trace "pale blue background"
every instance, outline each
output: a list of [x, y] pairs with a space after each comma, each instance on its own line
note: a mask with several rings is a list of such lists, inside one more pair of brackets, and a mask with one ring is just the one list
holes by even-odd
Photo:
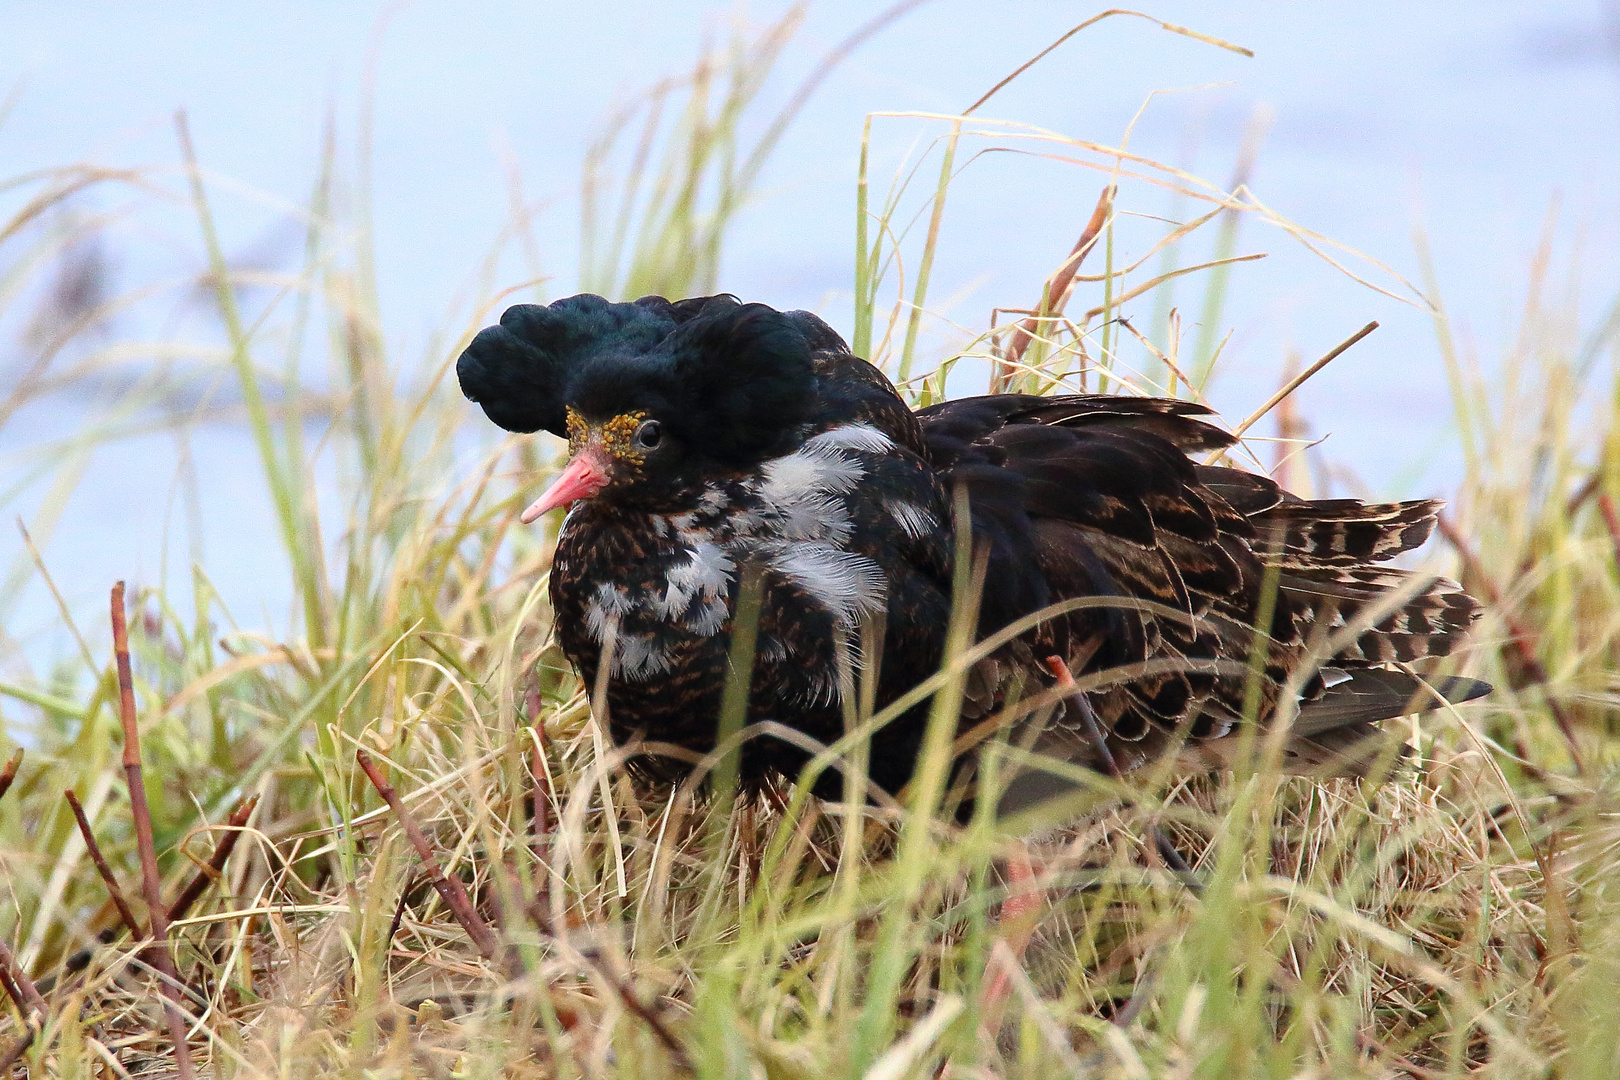
[[[1251, 186], [1278, 211], [1417, 277], [1412, 222], [1428, 227], [1449, 305], [1488, 362], [1512, 332], [1531, 256], [1551, 199], [1562, 197], [1562, 242], [1585, 238], [1581, 277], [1590, 325], [1615, 292], [1620, 159], [1620, 17], [1614, 4], [1448, 1], [1343, 4], [1240, 1], [1155, 3], [1151, 13], [1253, 48], [1251, 61], [1123, 19], [1086, 31], [984, 111], [1101, 142], [1114, 142], [1150, 90], [1227, 82], [1225, 87], [1159, 98], [1139, 128], [1132, 148], [1177, 162], [1197, 130], [1195, 171], [1225, 183], [1248, 115], [1261, 103], [1276, 113]], [[509, 147], [532, 197], [548, 200], [537, 222], [552, 297], [573, 291], [580, 153], [605, 110], [659, 76], [685, 69], [724, 14], [706, 3], [420, 3], [400, 7], [382, 37], [377, 98], [375, 221], [386, 332], [405, 355], [415, 355], [472, 275], [509, 208], [501, 155]], [[328, 105], [352, 138], [364, 53], [380, 9], [363, 3], [11, 3], [0, 6], [0, 88], [22, 79], [20, 101], [0, 135], [0, 176], [75, 160], [173, 166], [172, 110], [188, 108], [199, 152], [209, 169], [291, 203], [307, 197]], [[1096, 6], [935, 0], [868, 44], [830, 79], [788, 136], [727, 251], [721, 286], [750, 299], [819, 309], [847, 332], [855, 161], [863, 115], [877, 109], [957, 110]], [[1300, 398], [1316, 432], [1336, 432], [1326, 451], [1384, 494], [1445, 489], [1457, 473], [1446, 444], [1447, 397], [1428, 318], [1332, 275], [1276, 233], [1247, 230], [1239, 249], [1275, 255], [1233, 273], [1233, 372], [1217, 387], [1216, 403], [1240, 417], [1274, 388], [1287, 347], [1313, 358], [1372, 317], [1385, 327], [1307, 387]], [[1024, 306], [1076, 236], [1099, 186], [1095, 177], [1004, 157], [977, 165], [951, 203], [934, 298], [959, 297], [949, 316], [979, 326], [992, 304]], [[46, 556], [94, 627], [110, 580], [154, 581], [175, 479], [172, 442], [152, 436], [100, 454]], [[266, 507], [237, 493], [258, 490], [255, 461], [241, 431], [212, 429], [199, 456], [205, 560], [244, 625], [284, 625], [288, 597]], [[816, 5], [766, 98], [779, 101], [829, 46], [882, 6], [832, 0]], [[294, 259], [298, 244], [263, 201], [219, 189], [226, 248]], [[198, 247], [177, 216], [174, 236], [135, 235], [108, 254], [121, 284], [183, 269]], [[3, 627], [36, 660], [64, 647], [47, 595], [31, 585]], [[70, 429], [89, 403], [65, 397], [0, 433], [0, 454]], [[0, 565], [9, 565], [19, 546], [10, 523], [0, 530]], [[184, 566], [187, 541], [172, 524], [170, 573]], [[0, 371], [13, 370], [13, 341], [0, 340]], [[755, 3], [753, 21], [771, 20], [783, 5]], [[885, 145], [902, 150], [911, 136], [896, 126]]]

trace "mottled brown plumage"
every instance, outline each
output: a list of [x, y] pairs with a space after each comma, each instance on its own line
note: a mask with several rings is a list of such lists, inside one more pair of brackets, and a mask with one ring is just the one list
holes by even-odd
[[[1027, 513], [1034, 541], [1033, 568], [1052, 597], [1115, 596], [1119, 606], [1057, 615], [1025, 636], [1023, 657], [1060, 656], [1077, 675], [1156, 668], [1087, 695], [1116, 763], [1129, 770], [1183, 745], [1192, 760], [1219, 765], [1243, 716], [1274, 717], [1285, 692], [1296, 716], [1284, 764], [1299, 771], [1360, 774], [1376, 756], [1376, 721], [1437, 704], [1410, 675], [1376, 666], [1445, 655], [1478, 615], [1478, 604], [1453, 582], [1375, 565], [1420, 545], [1433, 528], [1438, 501], [1386, 504], [1297, 500], [1266, 478], [1228, 467], [1195, 464], [1187, 455], [1227, 448], [1233, 439], [1205, 420], [1210, 410], [1188, 402], [1106, 396], [1045, 399], [1009, 395], [944, 403], [920, 414], [924, 433], [947, 486], [965, 474], [986, 514]], [[1073, 710], [1057, 717], [1033, 744], [1038, 751], [1061, 760], [1098, 764], [1099, 751]], [[1464, 701], [1489, 689], [1473, 680], [1436, 680], [1445, 698]], [[1002, 684], [1038, 676], [1028, 663], [1002, 659], [995, 674]], [[1028, 776], [1009, 799], [1019, 805], [1044, 783]], [[975, 712], [999, 706], [998, 695], [979, 690]], [[1253, 630], [1269, 606], [1271, 617], [1259, 642]], [[1004, 496], [1009, 473], [1018, 479], [1015, 500]], [[1263, 678], [1250, 680], [1250, 660], [1260, 660]], [[1377, 614], [1359, 634], [1345, 630]]]
[[[589, 686], [606, 658], [610, 730], [620, 743], [643, 737], [706, 752], [713, 748], [742, 567], [759, 567], [764, 593], [748, 718], [783, 722], [823, 744], [842, 736], [859, 667], [876, 667], [879, 709], [938, 669], [950, 614], [955, 536], [952, 493], [965, 492], [983, 580], [977, 631], [986, 636], [1022, 618], [1048, 613], [971, 672], [960, 726], [964, 733], [1050, 685], [1052, 657], [1080, 678], [1114, 672], [1079, 701], [1017, 721], [1009, 735], [1065, 762], [1101, 765], [1081, 705], [1093, 711], [1115, 760], [1129, 769], [1177, 748], [1215, 764], [1245, 717], [1291, 721], [1287, 766], [1357, 773], [1377, 721], [1438, 703], [1395, 664], [1446, 654], [1477, 615], [1477, 604], [1450, 581], [1417, 579], [1384, 563], [1424, 542], [1439, 504], [1298, 500], [1261, 475], [1195, 461], [1233, 443], [1194, 402], [1112, 396], [966, 398], [912, 412], [885, 378], [816, 317], [718, 298], [619, 304], [578, 296], [546, 308], [516, 307], [473, 342], [458, 367], [464, 390], [504, 427], [567, 434], [574, 462], [531, 513], [574, 501], [561, 530], [550, 584], [560, 643]], [[893, 792], [910, 778], [926, 721], [926, 701], [874, 735], [871, 778]], [[800, 769], [806, 751], [776, 738], [746, 744], [742, 776], [752, 784]], [[1004, 804], [1016, 809], [1065, 786], [1035, 770], [1014, 780]], [[1443, 699], [1467, 700], [1485, 685], [1454, 679], [1435, 683]], [[641, 763], [652, 775], [678, 777], [688, 765], [669, 759]], [[861, 637], [881, 642], [879, 656], [860, 656]], [[1087, 606], [1046, 610], [1081, 597]]]

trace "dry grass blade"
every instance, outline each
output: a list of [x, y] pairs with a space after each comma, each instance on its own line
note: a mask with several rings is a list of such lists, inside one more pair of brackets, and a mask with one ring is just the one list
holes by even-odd
[[1146, 20], [1169, 32], [1204, 42], [1247, 57], [1253, 57], [1253, 51], [1248, 49], [1176, 24], [1167, 23], [1144, 13], [1126, 9], [1110, 9], [1096, 15], [1073, 27], [1044, 49], [1000, 81], [964, 111], [964, 116], [974, 113], [1006, 86], [1013, 82], [1051, 53], [1079, 33], [1104, 19], [1115, 16], [1128, 16]]
[[548, 759], [548, 742], [541, 713], [543, 706], [539, 699], [539, 694], [530, 690], [530, 711], [534, 719], [531, 727], [533, 744], [527, 757], [530, 785], [530, 848], [536, 870], [536, 899], [540, 909], [545, 909], [548, 902], [550, 879], [547, 869], [552, 827], [551, 817], [553, 796]]
[[754, 147], [739, 172], [742, 189], [748, 189], [781, 137], [828, 76], [858, 48], [904, 15], [930, 0], [898, 0], [850, 33], [829, 51], [809, 76], [804, 79]]
[[1456, 552], [1464, 567], [1466, 582], [1503, 622], [1508, 632], [1508, 643], [1529, 684], [1540, 687], [1548, 709], [1564, 739], [1577, 775], [1585, 777], [1587, 769], [1573, 718], [1552, 692], [1550, 675], [1539, 658], [1540, 642], [1536, 631], [1516, 617], [1509, 606], [1504, 604], [1501, 590], [1479, 560], [1469, 542], [1443, 513], [1437, 520], [1437, 527]]
[[147, 903], [151, 937], [154, 943], [149, 955], [160, 976], [166, 1016], [177, 1074], [181, 1080], [190, 1080], [194, 1069], [187, 1037], [185, 1021], [180, 1007], [182, 983], [170, 950], [167, 908], [163, 901], [149, 806], [146, 798], [126, 622], [124, 582], [120, 581], [112, 588], [110, 607], [120, 698], [120, 717], [124, 735], [123, 761], [142, 872], [143, 892]]
[[1240, 438], [1255, 424], [1262, 419], [1277, 405], [1291, 395], [1309, 379], [1331, 362], [1379, 327], [1378, 321], [1371, 321], [1283, 385], [1257, 409], [1233, 430], [1234, 439]]
[[446, 876], [435, 858], [429, 841], [395, 790], [366, 751], [356, 749], [356, 762], [391, 809], [422, 862], [422, 869], [486, 961], [499, 962], [500, 946], [492, 930], [476, 911], [460, 881]]

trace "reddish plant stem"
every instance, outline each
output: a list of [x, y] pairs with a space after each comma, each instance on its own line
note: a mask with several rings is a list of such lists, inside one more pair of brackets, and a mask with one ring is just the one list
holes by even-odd
[[120, 713], [124, 736], [123, 761], [142, 872], [143, 893], [147, 903], [151, 937], [155, 945], [145, 954], [159, 975], [178, 1080], [191, 1080], [193, 1068], [181, 1007], [181, 981], [170, 949], [167, 907], [163, 901], [149, 806], [144, 785], [126, 622], [124, 582], [120, 581], [112, 588], [110, 609], [120, 695]]
[[[1026, 845], [1019, 840], [1007, 860], [1009, 895], [1002, 905], [997, 919], [1007, 928], [1006, 942], [1016, 963], [1021, 963], [1035, 929], [1036, 918], [1045, 901]], [[1071, 692], [1098, 760], [1114, 780], [1122, 781], [1123, 774], [1085, 694], [1074, 692], [1075, 680], [1062, 656], [1050, 655], [1043, 661], [1058, 688]], [[1000, 966], [980, 995], [981, 1030], [993, 1036], [1000, 1029], [1005, 1005], [1011, 990], [1011, 973]], [[1196, 895], [1201, 889], [1196, 877], [1165, 834], [1155, 825], [1150, 829], [1156, 850], [1172, 872]], [[1120, 1026], [1129, 1026], [1129, 1018]]]
[[252, 796], [237, 804], [227, 821], [224, 834], [219, 838], [214, 851], [205, 867], [201, 868], [168, 908], [168, 916], [171, 921], [183, 918], [191, 907], [220, 876], [258, 802], [258, 796]]
[[[1037, 925], [1039, 915], [1045, 903], [1044, 889], [1040, 886], [1026, 843], [1016, 839], [1006, 861], [1009, 894], [1001, 903], [997, 919], [1004, 932], [1004, 938], [1015, 964], [1021, 964]], [[980, 1030], [994, 1038], [1001, 1029], [1005, 1007], [1012, 991], [1012, 973], [1002, 964], [996, 962], [994, 974], [980, 994]]]
[[494, 934], [488, 925], [477, 913], [459, 880], [447, 877], [435, 859], [429, 842], [395, 790], [388, 782], [377, 765], [364, 750], [357, 749], [355, 759], [370, 781], [392, 810], [423, 863], [423, 869], [453, 915], [462, 926], [487, 961], [499, 961], [500, 948]]
[[[1437, 516], [1437, 525], [1441, 533], [1457, 552], [1470, 585], [1476, 589], [1488, 605], [1496, 610], [1508, 632], [1508, 646], [1519, 666], [1530, 682], [1541, 687], [1543, 699], [1565, 741], [1578, 776], [1585, 776], [1586, 768], [1573, 720], [1551, 691], [1549, 674], [1538, 659], [1539, 639], [1533, 628], [1519, 620], [1502, 602], [1502, 594], [1483, 566], [1467, 541], [1444, 514]], [[1528, 754], [1521, 750], [1519, 755], [1528, 758]]]
[[1600, 467], [1581, 485], [1566, 504], [1565, 511], [1565, 518], [1572, 518], [1591, 497], [1598, 492], [1603, 480], [1603, 471]]
[[[1111, 778], [1117, 781], [1123, 778], [1122, 772], [1092, 711], [1081, 707], [1082, 720], [1085, 725], [1087, 736], [1093, 750]], [[1053, 655], [1046, 658], [1044, 662], [1054, 679], [1056, 686], [1072, 693], [1075, 681], [1064, 660], [1060, 656]], [[1080, 700], [1080, 695], [1073, 695], [1076, 700]]]
[[20, 968], [12, 951], [4, 941], [0, 939], [0, 982], [16, 1003], [30, 1029], [36, 1029], [43, 1024], [49, 1010], [37, 987]]
[[1084, 260], [1094, 246], [1108, 218], [1115, 192], [1114, 185], [1104, 188], [1085, 228], [1067, 260], [1050, 279], [1038, 314], [1021, 320], [1014, 332], [1001, 361], [997, 365], [991, 393], [1004, 393], [1016, 374], [1016, 369], [1029, 345], [1042, 329], [1042, 323], [1060, 315], [1065, 304], [1067, 291]]
[[19, 747], [14, 753], [4, 768], [0, 770], [0, 798], [3, 798], [14, 781], [21, 763], [24, 757], [24, 750]]
[[124, 925], [134, 939], [139, 940], [144, 936], [142, 930], [96, 840], [89, 821], [74, 791], [68, 788], [64, 795], [72, 811], [91, 858], [107, 889], [110, 897]]
[[[13, 1065], [32, 1044], [35, 1032], [30, 1028], [0, 1058], [0, 1076], [9, 1076]], [[4, 768], [0, 770], [0, 798], [4, 797], [15, 778], [24, 756], [24, 749], [18, 748]], [[22, 1007], [23, 998], [21, 989], [12, 978], [9, 964], [0, 968], [0, 986]], [[38, 995], [37, 986], [33, 992]]]
[[23, 999], [22, 992], [12, 978], [10, 970], [6, 965], [0, 964], [0, 989], [12, 1000], [18, 1004], [19, 1009], [23, 1014], [25, 1018], [29, 1015], [28, 1010], [22, 1005]]
[[1620, 569], [1620, 514], [1612, 497], [1605, 493], [1598, 497], [1599, 508], [1614, 548], [1617, 569]]
[[[240, 832], [257, 801], [256, 796], [237, 805], [227, 823], [232, 829], [220, 842], [207, 865], [209, 869], [201, 869], [168, 909], [169, 920], [173, 922], [184, 917], [195, 902], [218, 876], [240, 836]], [[66, 960], [64, 966], [68, 973], [75, 973], [87, 967], [96, 952], [93, 947], [79, 950]], [[112, 944], [117, 938], [117, 931], [110, 928], [101, 932], [99, 939], [101, 945]], [[137, 941], [145, 941], [145, 933], [137, 927], [130, 930]], [[151, 966], [152, 958], [142, 953], [141, 960]]]

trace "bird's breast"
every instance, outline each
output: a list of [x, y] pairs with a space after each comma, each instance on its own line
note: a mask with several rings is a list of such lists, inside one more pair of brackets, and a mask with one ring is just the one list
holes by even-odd
[[[810, 437], [795, 452], [764, 462], [756, 471], [701, 481], [676, 512], [629, 512], [608, 504], [583, 503], [564, 521], [551, 584], [564, 646], [576, 664], [593, 672], [601, 657], [610, 655], [612, 678], [643, 683], [692, 666], [710, 668], [726, 655], [741, 566], [753, 564], [762, 571], [766, 601], [758, 649], [762, 663], [796, 661], [811, 669], [870, 618], [886, 609], [894, 560], [886, 552], [939, 530], [938, 492], [929, 473], [896, 484], [894, 444], [881, 431], [864, 424], [844, 424]], [[825, 700], [839, 696], [829, 672], [807, 674], [803, 695]]]

